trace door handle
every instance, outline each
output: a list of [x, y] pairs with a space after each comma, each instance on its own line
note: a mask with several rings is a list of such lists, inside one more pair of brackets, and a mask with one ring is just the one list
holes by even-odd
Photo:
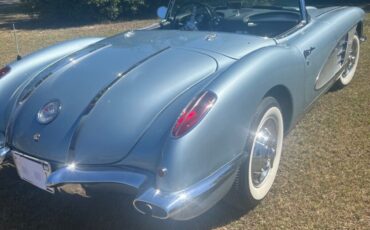
[[304, 54], [303, 52], [305, 58], [307, 59], [312, 53], [316, 48], [314, 47], [309, 48], [311, 49], [304, 50]]

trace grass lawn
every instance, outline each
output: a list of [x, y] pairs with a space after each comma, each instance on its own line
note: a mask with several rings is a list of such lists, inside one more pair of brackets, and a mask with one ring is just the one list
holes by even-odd
[[[370, 223], [370, 45], [370, 41], [362, 45], [361, 59], [355, 79], [350, 86], [340, 91], [330, 92], [323, 96], [313, 108], [286, 138], [280, 171], [271, 193], [257, 208], [246, 213], [241, 214], [222, 202], [204, 215], [190, 222], [166, 222], [145, 218], [133, 210], [129, 198], [111, 196], [87, 199], [53, 196], [41, 191], [26, 183], [19, 180], [14, 169], [7, 166], [0, 168], [0, 229], [246, 229], [317, 229], [370, 229]], [[77, 26], [72, 24], [63, 26], [32, 20], [21, 12], [18, 6], [0, 4], [0, 67], [11, 61], [16, 57], [15, 47], [9, 23], [15, 21], [17, 25], [22, 55], [60, 41], [85, 36], [108, 36], [121, 31], [151, 24], [153, 20], [83, 25]], [[370, 27], [366, 26], [365, 33], [370, 36]], [[367, 14], [367, 25], [370, 25], [370, 14]]]

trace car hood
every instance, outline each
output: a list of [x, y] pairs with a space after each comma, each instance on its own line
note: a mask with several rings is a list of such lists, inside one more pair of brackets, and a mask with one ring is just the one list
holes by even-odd
[[[32, 90], [27, 99], [18, 105], [11, 128], [11, 143], [16, 149], [40, 158], [58, 162], [75, 161], [82, 164], [105, 164], [118, 161], [127, 155], [155, 118], [177, 97], [193, 86], [234, 62], [238, 58], [263, 46], [270, 44], [268, 40], [245, 36], [223, 34], [212, 37], [210, 42], [207, 33], [198, 32], [158, 31], [137, 31], [122, 34], [102, 41], [78, 52], [41, 71], [35, 78], [43, 81], [32, 81], [27, 88]], [[46, 125], [40, 124], [37, 120], [37, 113], [44, 105], [53, 100], [59, 100], [61, 104], [61, 111], [57, 118], [51, 123]]]

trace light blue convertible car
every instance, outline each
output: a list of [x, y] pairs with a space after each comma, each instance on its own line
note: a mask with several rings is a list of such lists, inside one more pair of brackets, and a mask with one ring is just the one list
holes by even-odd
[[335, 84], [340, 87], [348, 85], [354, 77], [359, 58], [360, 44], [365, 38], [363, 31], [364, 11], [354, 7], [335, 7], [319, 9], [305, 6], [305, 0], [245, 0], [235, 1], [207, 0], [171, 0], [168, 7], [159, 8], [160, 24], [148, 28], [125, 32], [109, 38], [85, 38], [64, 42], [26, 56], [0, 70], [0, 163], [13, 162], [21, 178], [50, 193], [63, 192], [90, 195], [95, 189], [118, 190], [120, 194], [134, 194], [133, 206], [141, 213], [160, 219], [189, 220], [205, 212], [228, 194], [232, 194], [236, 205], [243, 208], [256, 204], [265, 197], [271, 188], [278, 171], [284, 136], [317, 99]]

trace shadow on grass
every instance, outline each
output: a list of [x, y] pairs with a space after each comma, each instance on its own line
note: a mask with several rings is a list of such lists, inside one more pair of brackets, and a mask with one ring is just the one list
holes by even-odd
[[21, 181], [18, 177], [15, 169], [11, 166], [7, 166], [0, 170], [0, 197], [2, 201], [0, 208], [0, 222], [3, 229], [47, 229], [180, 229], [210, 229], [224, 226], [238, 219], [248, 212], [242, 213], [225, 202], [221, 202], [209, 211], [194, 220], [183, 222], [169, 220], [163, 221], [144, 216], [138, 213], [132, 206], [132, 197], [115, 194], [102, 194], [93, 198], [81, 198], [76, 196], [64, 195], [52, 195], [40, 190], [25, 182]]

